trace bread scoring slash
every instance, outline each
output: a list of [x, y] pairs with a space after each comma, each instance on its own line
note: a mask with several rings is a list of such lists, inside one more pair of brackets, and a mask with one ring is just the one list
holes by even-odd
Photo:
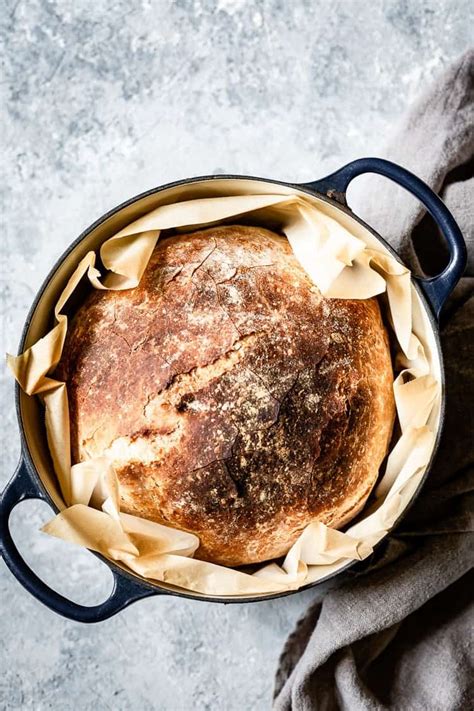
[[375, 483], [390, 440], [394, 418], [393, 377], [388, 339], [377, 300], [325, 299], [295, 259], [286, 238], [263, 228], [231, 225], [161, 239], [137, 288], [125, 291], [93, 291], [74, 316], [56, 375], [68, 384], [73, 462], [106, 455], [112, 462], [119, 478], [122, 511], [195, 533], [201, 541], [196, 557], [229, 566], [256, 563], [285, 555], [306, 525], [317, 519], [335, 528], [343, 526], [362, 509]]

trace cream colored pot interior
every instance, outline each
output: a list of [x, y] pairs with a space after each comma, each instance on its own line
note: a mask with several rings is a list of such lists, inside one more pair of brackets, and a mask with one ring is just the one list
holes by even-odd
[[[255, 193], [263, 194], [294, 194], [298, 190], [282, 185], [258, 180], [221, 178], [223, 179], [203, 180], [167, 188], [157, 193], [139, 199], [111, 216], [90, 232], [67, 256], [51, 278], [38, 303], [28, 328], [24, 349], [30, 346], [47, 332], [51, 325], [54, 306], [68, 279], [83, 256], [90, 250], [96, 250], [104, 241], [141, 216], [161, 205], [198, 198]], [[61, 510], [64, 506], [53, 470], [47, 445], [42, 411], [36, 397], [30, 397], [20, 390], [20, 411], [28, 449], [41, 479], [56, 506]], [[427, 357], [431, 365], [433, 375], [441, 382], [441, 363], [433, 328], [425, 306], [412, 285], [414, 296], [414, 327], [424, 342]], [[319, 209], [337, 220], [345, 226], [356, 236], [373, 248], [387, 250], [371, 232], [339, 207], [318, 197], [301, 192], [307, 200], [311, 200]], [[438, 432], [440, 416], [439, 401], [431, 414], [428, 425], [434, 432]], [[161, 589], [174, 589], [166, 584], [151, 583]], [[192, 595], [181, 589], [180, 594]]]

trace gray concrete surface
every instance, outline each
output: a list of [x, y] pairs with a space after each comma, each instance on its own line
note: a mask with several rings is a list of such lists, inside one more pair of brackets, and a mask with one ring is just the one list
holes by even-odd
[[[53, 262], [88, 223], [119, 202], [147, 188], [187, 176], [228, 171], [300, 181], [318, 178], [350, 159], [379, 150], [390, 127], [421, 88], [472, 41], [473, 12], [471, 0], [315, 0], [179, 0], [175, 2], [71, 0], [3, 0], [0, 22], [6, 64], [2, 79], [2, 196], [1, 350], [14, 351], [30, 301]], [[314, 595], [310, 592], [267, 603], [226, 607], [168, 598], [148, 599], [99, 626], [84, 627], [57, 617], [33, 600], [0, 564], [0, 709], [100, 709], [239, 710], [270, 708], [274, 669], [284, 638]], [[49, 515], [47, 506], [29, 501], [16, 509], [11, 521], [15, 538], [30, 563], [57, 589], [83, 603], [100, 602], [110, 586], [110, 574], [92, 556], [37, 532]], [[10, 378], [4, 369], [1, 376], [3, 415], [0, 485], [12, 474], [20, 452]]]

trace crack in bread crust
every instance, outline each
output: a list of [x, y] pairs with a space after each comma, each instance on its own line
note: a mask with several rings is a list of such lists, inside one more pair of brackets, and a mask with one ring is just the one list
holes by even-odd
[[[195, 391], [200, 390], [211, 382], [233, 369], [236, 364], [241, 360], [245, 352], [245, 347], [251, 347], [258, 336], [255, 332], [235, 339], [230, 349], [212, 361], [204, 365], [196, 366], [187, 371], [175, 374], [161, 391], [153, 398], [148, 400], [144, 410], [145, 419], [153, 420], [155, 416], [154, 409], [166, 404], [172, 405], [179, 410], [179, 403], [189, 390]], [[192, 399], [186, 406], [192, 408]]]
[[80, 308], [69, 329], [58, 375], [67, 381], [70, 406], [73, 461], [105, 454], [113, 463], [119, 477], [123, 511], [195, 532], [201, 540], [198, 557], [228, 565], [242, 565], [284, 555], [306, 524], [316, 519], [337, 527], [362, 507], [374, 484], [389, 441], [394, 417], [393, 378], [387, 336], [376, 299], [360, 301], [325, 299], [297, 263], [285, 238], [258, 227], [220, 226], [191, 234], [165, 238], [158, 243], [138, 288], [124, 292], [93, 292]]

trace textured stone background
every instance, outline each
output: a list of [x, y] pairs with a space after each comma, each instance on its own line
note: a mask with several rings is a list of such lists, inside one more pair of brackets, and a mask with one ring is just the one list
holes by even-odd
[[[5, 61], [2, 79], [2, 256], [1, 290], [2, 350], [15, 351], [23, 321], [34, 294], [54, 261], [85, 226], [117, 203], [149, 187], [187, 176], [218, 172], [247, 173], [298, 181], [318, 178], [352, 158], [377, 151], [391, 126], [419, 90], [472, 41], [473, 10], [471, 0], [291, 0], [177, 0], [173, 2], [3, 0], [0, 19]], [[268, 709], [275, 666], [284, 638], [314, 593], [309, 592], [274, 602], [226, 607], [166, 598], [147, 599], [99, 626], [80, 626], [58, 617], [34, 601], [0, 564], [0, 709]], [[101, 602], [110, 586], [109, 572], [87, 552], [75, 550], [36, 531], [49, 515], [47, 507], [31, 501], [17, 507], [12, 517], [12, 530], [24, 555], [49, 583], [81, 603]], [[19, 449], [10, 378], [3, 369], [1, 379], [3, 406], [1, 484], [13, 473]]]

